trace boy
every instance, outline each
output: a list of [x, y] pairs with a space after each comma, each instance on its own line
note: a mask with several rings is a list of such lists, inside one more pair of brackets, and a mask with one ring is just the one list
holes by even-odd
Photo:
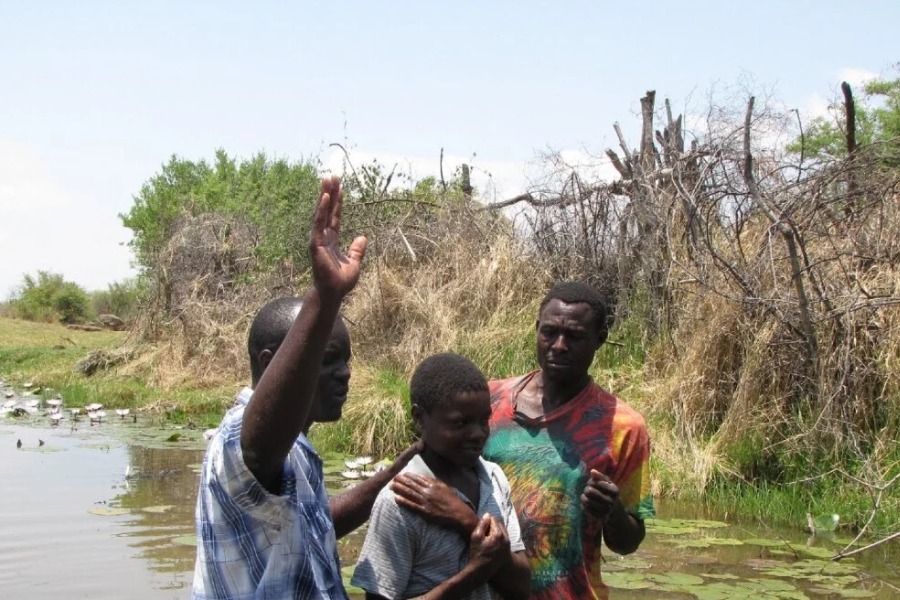
[[506, 477], [497, 465], [483, 460], [481, 454], [488, 437], [491, 412], [489, 389], [485, 377], [471, 361], [457, 354], [445, 353], [429, 357], [418, 366], [411, 379], [410, 392], [413, 418], [421, 434], [425, 449], [411, 460], [403, 472], [412, 475], [432, 477], [445, 482], [471, 509], [469, 521], [478, 523], [473, 527], [460, 523], [457, 531], [427, 522], [415, 512], [398, 506], [391, 489], [382, 489], [375, 502], [368, 531], [351, 584], [366, 590], [366, 600], [391, 600], [418, 597], [434, 600], [445, 598], [488, 599], [497, 597], [523, 599], [530, 595], [530, 572], [521, 539], [518, 519], [510, 501], [510, 491]]

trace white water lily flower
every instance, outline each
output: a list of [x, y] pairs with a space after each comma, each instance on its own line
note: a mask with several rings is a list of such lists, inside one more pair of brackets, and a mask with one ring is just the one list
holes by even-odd
[[362, 456], [355, 459], [358, 465], [368, 465], [372, 463], [374, 459], [370, 456]]
[[86, 410], [91, 411], [98, 411], [103, 408], [103, 405], [99, 403], [93, 403], [86, 406]]
[[16, 402], [15, 400], [9, 400], [3, 404], [3, 408], [11, 409], [15, 406]]
[[14, 392], [10, 391], [8, 391], [4, 393], [5, 398], [11, 398], [15, 395]]
[[62, 404], [63, 403], [61, 399], [50, 399], [46, 401], [47, 405], [55, 409], [55, 408], [59, 408]]
[[71, 408], [70, 411], [71, 415], [74, 417], [81, 413], [81, 409], [79, 408]]
[[357, 479], [361, 477], [361, 472], [354, 470], [349, 470], [347, 471], [342, 471], [341, 474], [343, 478], [350, 479]]
[[32, 382], [27, 382], [23, 383], [23, 388], [27, 389], [31, 388], [33, 384]]
[[35, 399], [36, 400], [30, 400], [26, 402], [26, 407], [31, 408], [36, 408], [39, 404], [39, 400]]
[[115, 411], [117, 415], [124, 419], [124, 417], [130, 414], [130, 409], [124, 408], [126, 409], [116, 409], [116, 411]]
[[356, 459], [346, 460], [345, 463], [346, 467], [351, 470], [357, 470], [360, 465], [360, 464]]
[[54, 424], [58, 424], [63, 418], [62, 412], [61, 414], [57, 412], [49, 415], [51, 420]]

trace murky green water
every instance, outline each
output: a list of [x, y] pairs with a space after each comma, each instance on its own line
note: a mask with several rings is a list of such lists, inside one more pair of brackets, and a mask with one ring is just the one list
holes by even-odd
[[[195, 549], [193, 542], [193, 513], [204, 442], [200, 431], [164, 429], [143, 421], [113, 417], [93, 426], [82, 420], [73, 431], [70, 420], [51, 428], [46, 417], [0, 418], [0, 585], [3, 598], [187, 598], [190, 590]], [[614, 598], [757, 598], [900, 598], [899, 545], [889, 545], [838, 564], [822, 561], [839, 547], [840, 538], [811, 538], [799, 530], [772, 529], [756, 523], [720, 523], [695, 519], [714, 519], [683, 506], [662, 503], [659, 507], [662, 520], [650, 525], [648, 538], [637, 553], [624, 559], [610, 555], [604, 570]], [[343, 563], [352, 565], [364, 534], [357, 532], [340, 541]], [[340, 475], [334, 474], [329, 489], [341, 488]], [[339, 471], [340, 460], [330, 459], [331, 471]], [[671, 521], [678, 516], [692, 521]]]

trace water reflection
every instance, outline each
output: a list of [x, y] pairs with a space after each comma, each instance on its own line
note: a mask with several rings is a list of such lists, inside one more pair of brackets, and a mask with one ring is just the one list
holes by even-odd
[[199, 478], [196, 467], [202, 459], [202, 449], [164, 449], [127, 445], [126, 450], [129, 474], [120, 487], [122, 491], [111, 500], [115, 505], [132, 510], [127, 529], [118, 535], [129, 540], [129, 545], [139, 551], [139, 557], [148, 561], [149, 567], [162, 572], [180, 572], [193, 570], [195, 549], [187, 539], [194, 535], [193, 516]]
[[[200, 432], [166, 430], [147, 423], [112, 422], [92, 427], [82, 423], [77, 429], [40, 427], [8, 419], [0, 423], [0, 532], [0, 586], [4, 598], [187, 598], [195, 557], [193, 516], [204, 443]], [[821, 584], [797, 575], [777, 575], [786, 564], [798, 564], [807, 552], [833, 550], [839, 543], [829, 538], [808, 539], [799, 529], [773, 529], [756, 522], [729, 523], [727, 527], [700, 527], [693, 531], [670, 531], [686, 524], [652, 527], [640, 551], [624, 559], [608, 554], [603, 570], [624, 585], [637, 585], [628, 573], [650, 574], [660, 581], [689, 581], [702, 577], [704, 589], [762, 580], [787, 582], [800, 594], [782, 597], [839, 598], [838, 593], [814, 591]], [[872, 593], [874, 598], [900, 597], [900, 579], [895, 566], [900, 558], [896, 543], [859, 556], [846, 587]], [[698, 598], [696, 593], [640, 589], [632, 590], [614, 587], [611, 598]], [[364, 528], [338, 541], [344, 571], [351, 571], [364, 535]], [[689, 506], [660, 502], [660, 516], [667, 518], [716, 519]], [[326, 457], [329, 492], [336, 493], [347, 486], [340, 476], [342, 457]], [[114, 516], [91, 514], [108, 508], [123, 509], [126, 513]], [[756, 593], [756, 600], [777, 596]]]

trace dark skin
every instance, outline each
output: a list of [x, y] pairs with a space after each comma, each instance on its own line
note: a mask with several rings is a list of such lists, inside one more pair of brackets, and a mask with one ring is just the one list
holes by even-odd
[[[343, 326], [335, 327], [341, 302], [357, 283], [367, 242], [365, 237], [356, 237], [345, 254], [339, 247], [342, 195], [339, 177], [323, 178], [309, 243], [314, 286], [305, 299], [284, 340], [276, 351], [263, 350], [257, 355], [264, 372], [254, 386], [253, 398], [245, 410], [241, 433], [241, 448], [245, 463], [259, 482], [272, 494], [280, 493], [282, 468], [286, 457], [300, 433], [306, 433], [314, 420], [334, 420], [340, 416], [340, 406], [346, 396], [346, 383], [349, 379], [349, 339]], [[421, 447], [416, 443], [400, 455], [391, 467], [330, 501], [336, 536], [341, 537], [363, 523], [368, 517], [378, 492], [409, 460]], [[325, 381], [318, 381], [324, 365]]]
[[[460, 598], [487, 582], [504, 598], [526, 600], [531, 592], [530, 569], [525, 552], [511, 552], [508, 534], [502, 522], [487, 513], [480, 518], [474, 510], [454, 493], [450, 486], [457, 489], [467, 497], [474, 506], [479, 504], [480, 486], [477, 468], [481, 454], [489, 434], [490, 400], [488, 391], [462, 393], [428, 410], [414, 404], [412, 408], [413, 418], [426, 443], [421, 457], [465, 513], [464, 519], [473, 526], [467, 530], [457, 529], [470, 543], [469, 562], [461, 571], [432, 590], [421, 598], [435, 599]], [[367, 592], [367, 599], [383, 599], [378, 595]]]
[[[591, 381], [588, 371], [596, 352], [605, 340], [605, 334], [596, 324], [589, 304], [583, 303], [566, 303], [554, 298], [544, 307], [536, 323], [538, 361], [542, 369], [518, 393], [516, 409], [529, 418], [539, 418], [575, 398]], [[604, 541], [610, 550], [623, 555], [635, 552], [645, 537], [644, 522], [626, 511], [619, 496], [619, 489], [607, 475], [591, 469], [590, 477], [580, 497], [582, 509], [587, 517], [601, 521]], [[418, 512], [428, 519], [466, 534], [474, 525], [465, 505], [441, 482], [418, 476], [402, 474], [391, 485], [399, 504]]]

